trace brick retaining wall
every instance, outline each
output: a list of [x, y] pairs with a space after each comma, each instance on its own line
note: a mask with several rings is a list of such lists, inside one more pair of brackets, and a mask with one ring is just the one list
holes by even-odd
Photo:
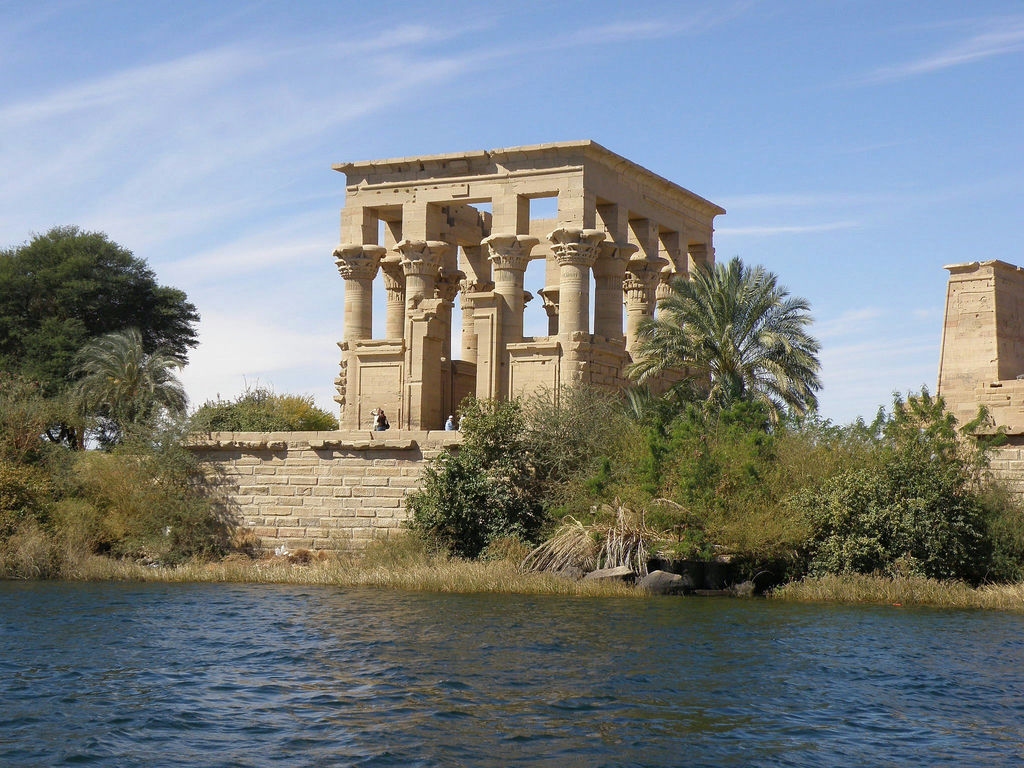
[[208, 467], [211, 481], [227, 514], [258, 537], [264, 550], [285, 549], [335, 550], [362, 545], [401, 526], [406, 518], [404, 496], [418, 488], [425, 463], [461, 441], [461, 435], [456, 432], [390, 430], [385, 432], [344, 431], [340, 432], [218, 433], [192, 439], [190, 447]]

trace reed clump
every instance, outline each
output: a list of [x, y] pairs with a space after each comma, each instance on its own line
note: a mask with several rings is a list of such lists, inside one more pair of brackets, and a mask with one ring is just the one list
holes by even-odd
[[890, 577], [879, 575], [846, 574], [810, 577], [784, 585], [770, 594], [773, 599], [797, 602], [825, 602], [851, 604], [897, 605], [902, 607], [921, 606], [961, 609], [990, 609], [1012, 611], [1024, 611], [1024, 583], [1004, 584], [989, 584], [973, 587], [961, 581], [945, 581], [917, 576], [904, 576]]

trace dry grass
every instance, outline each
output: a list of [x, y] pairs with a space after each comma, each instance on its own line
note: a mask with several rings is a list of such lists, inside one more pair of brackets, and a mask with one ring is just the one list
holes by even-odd
[[[58, 558], [26, 532], [22, 546], [6, 551], [5, 575], [10, 578], [61, 578], [80, 581], [113, 581], [286, 584], [363, 587], [446, 593], [476, 593], [624, 597], [646, 597], [646, 593], [625, 583], [600, 580], [581, 581], [550, 572], [556, 564], [578, 563], [577, 555], [584, 550], [597, 562], [603, 547], [583, 525], [566, 526], [561, 548], [547, 548], [547, 572], [529, 572], [519, 567], [520, 552], [510, 547], [509, 557], [482, 561], [456, 560], [427, 550], [412, 536], [401, 536], [375, 543], [358, 552], [255, 559], [236, 554], [219, 562], [195, 562], [173, 567], [151, 567], [133, 561], [67, 552]], [[895, 578], [849, 575], [806, 579], [783, 586], [771, 594], [773, 599], [800, 602], [846, 603], [1024, 611], [1024, 583], [973, 588], [965, 584], [908, 576]], [[59, 571], [47, 573], [44, 564], [62, 561]], [[33, 557], [15, 562], [10, 559], [14, 553]], [[636, 551], [622, 542], [623, 551]]]
[[600, 511], [616, 515], [614, 524], [583, 524], [569, 516], [553, 536], [529, 553], [523, 562], [523, 571], [560, 573], [576, 569], [585, 571], [626, 566], [638, 574], [645, 575], [652, 545], [660, 536], [659, 532], [644, 524], [642, 517], [616, 501], [614, 506], [604, 505]]
[[230, 558], [214, 563], [191, 563], [175, 567], [149, 567], [132, 562], [93, 557], [80, 561], [66, 577], [77, 580], [116, 580], [170, 582], [294, 584], [380, 588], [443, 593], [477, 593], [588, 596], [643, 596], [629, 584], [573, 580], [551, 574], [521, 573], [517, 561], [493, 560], [488, 562], [459, 560], [428, 553], [415, 553], [402, 543], [389, 548], [385, 545], [371, 548], [365, 553], [344, 554], [298, 563], [285, 558], [251, 559], [242, 557]]
[[773, 593], [772, 598], [801, 602], [826, 602], [940, 607], [945, 608], [975, 608], [1014, 611], [1024, 611], [1024, 583], [999, 585], [984, 585], [975, 589], [961, 582], [945, 582], [919, 577], [904, 577], [890, 578], [877, 576], [847, 575], [809, 578], [783, 586]]

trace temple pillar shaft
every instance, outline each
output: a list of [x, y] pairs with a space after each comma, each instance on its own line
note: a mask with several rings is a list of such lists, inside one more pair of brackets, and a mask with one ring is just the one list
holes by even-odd
[[401, 264], [401, 256], [394, 255], [384, 259], [381, 263], [386, 294], [385, 339], [399, 339], [403, 337], [404, 333], [405, 310], [406, 298], [405, 277]]
[[623, 286], [625, 296], [626, 318], [626, 348], [632, 355], [635, 350], [639, 327], [643, 320], [653, 316], [656, 303], [655, 291], [660, 278], [661, 269], [666, 265], [665, 259], [648, 260], [641, 257], [628, 263], [626, 277]]
[[570, 337], [577, 333], [589, 333], [589, 287], [590, 267], [594, 264], [600, 242], [605, 238], [605, 232], [593, 229], [558, 228], [547, 237], [552, 242], [554, 255], [560, 267], [559, 284], [559, 336]]
[[487, 250], [492, 269], [494, 292], [502, 300], [501, 315], [502, 344], [514, 343], [522, 340], [524, 323], [524, 277], [532, 248], [538, 244], [539, 239], [525, 235], [511, 235], [497, 234], [484, 239], [482, 243]]
[[623, 281], [629, 256], [636, 251], [636, 246], [624, 243], [602, 242], [594, 265], [595, 285], [595, 302], [594, 335], [610, 339], [621, 339], [623, 335]]
[[478, 357], [478, 340], [475, 326], [474, 315], [476, 300], [476, 294], [492, 291], [494, 287], [493, 283], [476, 281], [468, 279], [460, 284], [461, 292], [462, 332], [461, 342], [462, 350], [461, 360], [476, 365]]
[[334, 250], [335, 263], [345, 283], [344, 324], [343, 338], [347, 342], [372, 339], [372, 291], [373, 281], [385, 250], [382, 246], [375, 245], [343, 244]]

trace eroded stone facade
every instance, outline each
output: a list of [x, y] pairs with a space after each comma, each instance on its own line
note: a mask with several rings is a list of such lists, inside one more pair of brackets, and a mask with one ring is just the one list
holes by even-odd
[[[687, 276], [696, 265], [714, 263], [713, 221], [724, 209], [588, 140], [466, 153], [347, 163], [334, 166], [347, 177], [346, 203], [341, 215], [341, 244], [333, 253], [346, 290], [340, 376], [336, 381], [342, 429], [367, 428], [373, 408], [384, 407], [393, 426], [413, 430], [439, 429], [465, 396], [505, 398], [576, 382], [620, 389], [641, 320], [654, 314], [658, 295], [674, 276]], [[547, 314], [547, 336], [524, 336], [524, 307], [539, 297]], [[386, 294], [385, 338], [373, 338], [374, 283], [379, 271]], [[545, 285], [537, 298], [524, 289], [524, 274], [531, 260], [545, 260]], [[554, 218], [531, 216], [532, 201], [548, 198], [558, 202]], [[460, 312], [462, 360], [453, 360], [453, 312]]]
[[992, 418], [994, 426], [1004, 426], [1010, 435], [1024, 435], [1024, 270], [1004, 262], [995, 260], [946, 266], [949, 274], [938, 381], [938, 392], [961, 424], [971, 420], [977, 415], [979, 405], [984, 405]]

